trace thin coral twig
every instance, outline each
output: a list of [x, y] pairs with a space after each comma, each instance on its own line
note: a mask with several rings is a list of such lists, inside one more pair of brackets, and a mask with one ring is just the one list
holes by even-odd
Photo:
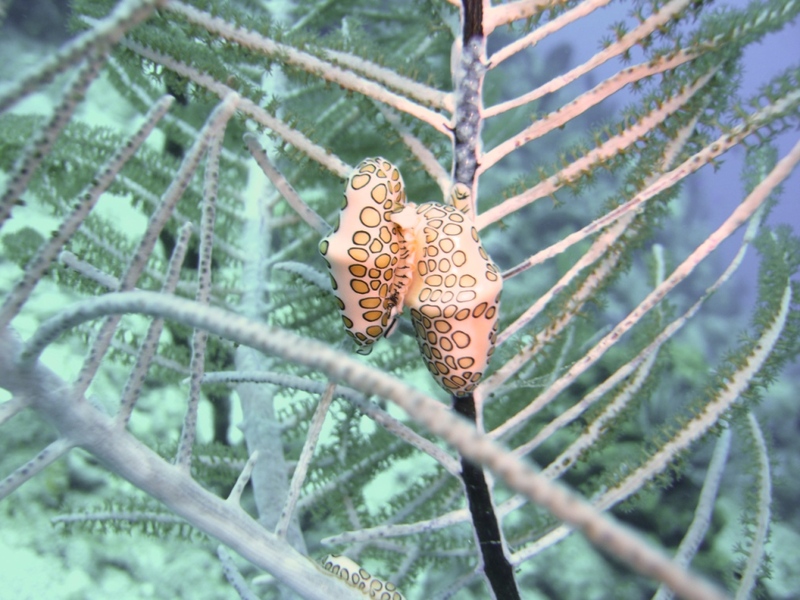
[[[408, 99], [391, 92], [384, 87], [312, 55], [287, 45], [278, 43], [254, 32], [239, 28], [219, 18], [180, 2], [170, 2], [166, 8], [175, 13], [219, 36], [270, 56], [280, 55], [285, 64], [298, 67], [321, 78], [379, 101], [400, 111], [411, 115], [428, 124], [441, 133], [449, 135], [448, 120], [444, 116]], [[396, 80], [398, 87], [402, 88], [402, 81]]]
[[[122, 428], [126, 427], [130, 419], [135, 404], [139, 397], [143, 385], [156, 352], [158, 343], [164, 324], [163, 319], [155, 318], [150, 324], [136, 356], [136, 361], [123, 390], [119, 411], [116, 418], [118, 426]], [[161, 289], [162, 293], [169, 294], [174, 292], [180, 278], [180, 273], [187, 250], [192, 231], [191, 223], [186, 223], [181, 227], [168, 265], [167, 276]]]
[[40, 62], [36, 71], [23, 79], [0, 96], [0, 113], [4, 112], [17, 101], [31, 93], [39, 86], [46, 84], [74, 64], [80, 61], [96, 48], [99, 54], [105, 54], [104, 50], [118, 41], [127, 31], [148, 18], [154, 10], [165, 4], [168, 0], [122, 0], [110, 14], [98, 22], [91, 30], [81, 33], [53, 55]]
[[379, 105], [378, 108], [384, 117], [395, 129], [399, 134], [404, 143], [419, 161], [423, 168], [436, 182], [442, 192], [442, 197], [445, 198], [450, 192], [452, 185], [452, 181], [449, 174], [439, 162], [432, 151], [404, 125], [396, 113], [390, 109]]
[[758, 573], [763, 563], [770, 522], [772, 495], [770, 464], [766, 443], [762, 431], [754, 414], [750, 411], [748, 415], [748, 422], [755, 447], [758, 465], [758, 498], [753, 537], [741, 579], [735, 595], [735, 600], [745, 600], [750, 597], [757, 582]]
[[[137, 312], [175, 320], [189, 326], [204, 329], [245, 346], [267, 353], [275, 353], [290, 362], [321, 370], [329, 377], [389, 399], [408, 413], [430, 431], [452, 445], [467, 459], [486, 466], [503, 478], [507, 485], [548, 510], [557, 518], [578, 529], [595, 545], [610, 552], [642, 575], [660, 580], [691, 600], [723, 600], [724, 594], [704, 580], [676, 566], [659, 551], [563, 487], [550, 481], [475, 429], [472, 424], [454, 414], [441, 403], [381, 371], [350, 358], [325, 345], [210, 306], [205, 306], [183, 299], [150, 292], [123, 292], [75, 303], [41, 325], [22, 351], [18, 363], [22, 373], [28, 372], [44, 349], [62, 332], [104, 314]], [[114, 469], [122, 469], [123, 465], [115, 461]], [[796, 156], [800, 160], [800, 144]]]
[[305, 202], [294, 188], [272, 163], [254, 134], [248, 132], [244, 137], [245, 144], [252, 155], [264, 173], [283, 197], [301, 218], [313, 229], [321, 235], [325, 235], [330, 231], [331, 227], [318, 213]]
[[494, 69], [505, 60], [525, 49], [537, 44], [548, 36], [558, 31], [567, 25], [580, 19], [591, 13], [595, 10], [608, 4], [612, 0], [586, 0], [574, 8], [563, 13], [554, 19], [535, 29], [530, 33], [505, 46], [489, 57], [489, 68]]
[[[624, 373], [634, 373], [629, 380], [624, 382], [623, 386], [612, 401], [604, 407], [602, 412], [586, 427], [584, 432], [557, 457], [543, 472], [552, 479], [558, 479], [577, 462], [587, 449], [599, 440], [607, 430], [609, 423], [626, 408], [630, 401], [634, 399], [649, 376], [658, 354], [659, 344], [641, 353], [632, 361], [625, 365]], [[620, 369], [614, 375], [572, 407], [552, 421], [530, 441], [516, 448], [513, 453], [521, 457], [531, 452], [543, 443], [545, 434], [557, 431], [576, 419], [624, 378], [620, 376], [624, 369]]]
[[792, 300], [792, 285], [787, 281], [781, 295], [777, 313], [773, 321], [763, 332], [744, 363], [731, 377], [724, 388], [688, 423], [668, 442], [664, 445], [644, 464], [618, 485], [604, 494], [597, 504], [600, 508], [605, 509], [625, 499], [639, 489], [656, 474], [662, 472], [682, 452], [692, 443], [704, 435], [719, 422], [720, 417], [732, 407], [751, 383], [753, 378], [765, 363], [786, 325]]
[[[571, 296], [567, 307], [550, 326], [536, 334], [532, 342], [504, 363], [491, 375], [480, 383], [475, 392], [486, 396], [495, 391], [522, 368], [530, 363], [548, 343], [559, 335], [571, 322], [580, 309], [612, 272], [619, 259], [618, 254], [610, 253], [604, 256], [590, 275]], [[630, 215], [623, 218], [598, 238], [583, 257], [549, 290], [544, 294], [528, 309], [498, 335], [498, 344], [506, 341], [536, 317], [556, 295], [562, 289], [596, 258], [597, 254], [610, 243], [622, 234], [634, 216]]]
[[[208, 145], [208, 151], [204, 175], [204, 187], [197, 271], [198, 288], [195, 299], [199, 304], [208, 305], [210, 300], [212, 275], [212, 254], [214, 243], [214, 228], [216, 221], [216, 211], [219, 176], [219, 161], [225, 130], [224, 125], [215, 131]], [[195, 329], [192, 334], [189, 397], [176, 457], [176, 464], [186, 470], [190, 470], [193, 444], [196, 436], [197, 416], [201, 392], [201, 385], [204, 372], [208, 332]], [[234, 112], [239, 97], [235, 96], [224, 102], [224, 111], [230, 117]]]
[[241, 600], [259, 600], [259, 596], [252, 591], [231, 557], [230, 553], [221, 545], [217, 547], [217, 554], [223, 569], [223, 573], [229, 583], [237, 593]]
[[30, 405], [30, 399], [23, 396], [13, 396], [10, 400], [0, 403], [0, 426], [1, 426], [25, 409]]
[[0, 501], [20, 486], [31, 479], [36, 475], [44, 470], [48, 466], [63, 456], [76, 445], [74, 442], [62, 438], [60, 438], [50, 444], [45, 448], [35, 457], [0, 481]]
[[[730, 409], [750, 383], [754, 375], [759, 371], [774, 348], [786, 324], [792, 297], [790, 284], [785, 286], [781, 299], [779, 309], [772, 324], [764, 331], [744, 365], [733, 375], [726, 388], [721, 392], [691, 421], [674, 437], [644, 464], [629, 475], [615, 486], [593, 501], [593, 505], [599, 510], [607, 510], [640, 490], [645, 483], [661, 472], [694, 442], [716, 425], [723, 414]], [[568, 536], [573, 529], [567, 525], [561, 525], [540, 538], [532, 544], [515, 552], [512, 559], [514, 564], [520, 564]], [[523, 499], [516, 497], [507, 501], [510, 505], [519, 506]], [[681, 595], [679, 591], [672, 587], [672, 590]]]
[[687, 277], [717, 246], [751, 218], [767, 199], [772, 191], [785, 179], [800, 160], [800, 142], [795, 146], [754, 189], [717, 230], [710, 234], [673, 272], [669, 277], [652, 292], [626, 317], [605, 336], [581, 359], [534, 401], [490, 433], [492, 437], [500, 436], [515, 429], [550, 402], [593, 364], [625, 333], [638, 322], [646, 313], [660, 302], [666, 294]]
[[614, 57], [622, 54], [651, 35], [660, 27], [662, 27], [681, 13], [691, 4], [691, 0], [671, 0], [645, 20], [637, 27], [624, 35], [601, 51], [594, 54], [588, 61], [574, 68], [565, 74], [551, 79], [545, 84], [525, 95], [526, 102], [531, 102], [548, 94], [559, 90], [580, 77]]
[[[608, 404], [600, 415], [589, 425], [581, 436], [562, 453], [559, 460], [553, 461], [550, 466], [559, 469], [557, 473], [545, 470], [548, 475], [555, 478], [572, 465], [582, 451], [598, 440], [605, 430], [604, 425], [623, 409], [643, 385], [651, 370], [657, 356], [658, 351], [671, 334], [663, 337], [659, 336], [653, 343], [588, 394], [579, 402], [560, 414], [539, 431], [531, 440], [514, 449], [514, 453], [519, 456], [524, 456], [538, 447], [546, 437], [553, 434], [575, 420], [616, 386], [630, 377], [630, 379], [617, 394], [617, 397]], [[664, 267], [663, 252], [656, 250], [655, 255], [659, 275], [656, 280], [657, 285], [664, 281]]]
[[[65, 250], [59, 253], [58, 259], [59, 263], [72, 270], [81, 276], [100, 285], [109, 291], [115, 291], [119, 289], [119, 278], [114, 276], [79, 258], [71, 252]], [[196, 283], [179, 280], [175, 289], [188, 296], [194, 295], [196, 291]], [[167, 284], [167, 278], [163, 273], [147, 266], [145, 274], [163, 285]], [[104, 244], [100, 244], [100, 248], [104, 250], [108, 248], [109, 254], [123, 260], [120, 254], [111, 246]], [[219, 289], [215, 290], [217, 293], [240, 294], [240, 289], [234, 288]], [[229, 306], [218, 295], [211, 300], [213, 304], [221, 306]], [[84, 230], [80, 230], [93, 242], [100, 242], [99, 238]]]
[[4, 224], [39, 166], [48, 155], [60, 133], [71, 119], [78, 105], [83, 99], [89, 85], [96, 79], [105, 60], [105, 55], [96, 53], [91, 54], [65, 90], [59, 103], [55, 108], [52, 118], [42, 127], [26, 145], [9, 175], [9, 180], [6, 188], [0, 196], [0, 227]]
[[319, 401], [311, 421], [307, 435], [291, 480], [288, 494], [278, 522], [275, 529], [275, 534], [281, 538], [285, 537], [291, 521], [295, 514], [296, 505], [312, 458], [320, 436], [323, 424], [334, 397], [335, 385], [329, 382]]
[[489, 7], [484, 12], [484, 34], [488, 35], [498, 27], [504, 25], [511, 23], [517, 20], [527, 19], [542, 11], [549, 6], [555, 3], [553, 0], [519, 0]]
[[[746, 123], [737, 126], [692, 156], [675, 168], [661, 176], [630, 200], [575, 233], [565, 236], [561, 241], [538, 253], [519, 265], [510, 270], [509, 274], [515, 274], [520, 271], [555, 257], [570, 247], [615, 221], [624, 214], [635, 209], [661, 192], [672, 187], [692, 173], [738, 144], [756, 129], [784, 111], [800, 103], [800, 91], [794, 90], [774, 104], [768, 106], [749, 117]], [[509, 208], [495, 212], [495, 208], [480, 215], [477, 220], [483, 226], [518, 208]], [[504, 203], [497, 208], [505, 207]]]
[[[565, 168], [531, 188], [507, 200], [478, 216], [476, 223], [479, 230], [536, 200], [550, 195], [571, 181], [577, 179], [586, 171], [620, 154], [682, 107], [706, 84], [714, 73], [709, 73], [698, 79], [693, 85], [689, 86], [680, 93], [664, 101], [662, 105], [641, 118], [634, 124], [627, 128], [618, 135], [610, 138]], [[492, 159], [491, 155], [497, 151], [499, 147], [492, 150], [483, 157], [477, 172], [481, 173], [501, 157], [498, 152]]]
[[[130, 191], [135, 197], [139, 198], [154, 209], [159, 205], [160, 199], [157, 195], [152, 193], [146, 188], [123, 174], [120, 174], [116, 179], [115, 183]], [[245, 261], [245, 254], [237, 245], [233, 244], [221, 237], [215, 238], [215, 249], [217, 253], [226, 255], [236, 261], [241, 262]], [[176, 208], [173, 212], [174, 219], [179, 222], [187, 222], [191, 220], [181, 211]], [[239, 213], [234, 213], [228, 209], [224, 211], [220, 211], [232, 216], [237, 221], [242, 222], [245, 218]], [[169, 172], [164, 174], [164, 180], [172, 179], [173, 173]], [[160, 276], [154, 272], [148, 274], [156, 279]], [[190, 139], [195, 139], [202, 134], [197, 133]], [[226, 289], [223, 293], [227, 293], [231, 290]], [[199, 226], [199, 223], [194, 223], [195, 226]], [[199, 197], [203, 193], [198, 193]], [[226, 198], [231, 197], [226, 194]]]
[[[162, 198], [161, 204], [151, 215], [146, 229], [134, 254], [130, 257], [127, 268], [120, 280], [120, 291], [132, 289], [135, 285], [147, 263], [160, 233], [173, 213], [174, 209], [188, 185], [197, 168], [208, 143], [218, 129], [224, 127], [231, 115], [238, 95], [233, 93], [226, 101], [222, 103], [213, 111], [203, 128], [201, 135], [188, 150], [179, 169]], [[73, 392], [76, 398], [82, 396], [94, 377], [106, 352], [119, 320], [119, 316], [111, 316], [101, 326], [94, 340], [88, 356], [74, 385]]]
[[90, 185], [85, 188], [78, 196], [79, 200], [73, 210], [61, 223], [56, 231], [38, 250], [36, 254], [25, 267], [24, 275], [7, 295], [0, 311], [0, 328], [6, 326], [28, 299], [35, 286], [56, 258], [60, 250], [85, 220], [101, 196], [113, 182], [118, 172], [139, 148], [159, 121], [164, 116], [174, 100], [171, 96], [165, 96], [156, 103], [148, 113], [143, 124], [95, 174]]
[[[333, 396], [346, 400], [369, 418], [395, 436], [431, 457], [453, 476], [458, 477], [460, 472], [458, 461], [436, 444], [425, 438], [378, 406], [375, 402], [369, 401], [366, 396], [347, 386], [337, 385]], [[281, 373], [261, 371], [237, 371], [214, 373], [207, 373], [204, 378], [204, 383], [215, 383], [224, 382], [232, 384], [246, 382], [275, 384], [285, 388], [299, 389], [312, 394], [321, 394], [324, 390], [324, 383], [306, 378]]]
[[[606, 250], [626, 233], [636, 213], [631, 212], [600, 234], [590, 248], [564, 276], [526, 311], [498, 335], [498, 344], [502, 343], [536, 317], [552, 299], [557, 292], [568, 286], [583, 269], [602, 256], [602, 260], [596, 266], [593, 271], [570, 297], [568, 306], [550, 326], [536, 334], [533, 342], [499, 367], [497, 371], [481, 383], [476, 391], [487, 395], [496, 389], [532, 360], [545, 345], [563, 331], [587, 300], [612, 272], [620, 257], [616, 252], [606, 254]], [[672, 165], [680, 151], [685, 145], [696, 126], [697, 117], [689, 121], [665, 147], [659, 169], [644, 183], [646, 185], [656, 180], [659, 174], [664, 172]], [[760, 221], [758, 214], [751, 221], [746, 234], [744, 244], [749, 244]], [[510, 278], [511, 274], [503, 273], [504, 279]], [[658, 265], [663, 265], [663, 261], [657, 261]]]
[[452, 113], [454, 109], [454, 103], [452, 94], [440, 91], [403, 76], [392, 70], [378, 65], [358, 56], [344, 52], [326, 49], [325, 54], [338, 64], [366, 76], [368, 78], [386, 85], [424, 104]]
[[232, 503], [239, 504], [245, 488], [249, 482], [255, 465], [259, 456], [259, 451], [254, 451], [249, 457], [241, 471], [234, 486], [228, 496], [227, 501]]
[[324, 545], [337, 546], [346, 544], [372, 542], [377, 540], [398, 537], [405, 537], [415, 535], [423, 535], [438, 530], [457, 525], [470, 519], [471, 515], [468, 510], [465, 508], [457, 510], [429, 519], [409, 524], [388, 524], [347, 532], [324, 538], [319, 542]]
[[312, 490], [298, 502], [298, 510], [308, 510], [316, 505], [325, 498], [329, 494], [339, 490], [349, 482], [373, 468], [379, 461], [384, 460], [394, 455], [402, 446], [402, 442], [393, 442], [370, 454], [371, 455], [361, 460], [344, 472], [338, 473], [335, 477]]
[[[676, 562], [688, 566], [700, 547], [711, 523], [712, 515], [715, 506], [721, 480], [727, 461], [731, 437], [730, 427], [724, 426], [722, 432], [717, 440], [696, 507], [693, 519], [676, 552], [675, 557]], [[661, 585], [652, 600], [671, 600], [675, 596], [669, 589]]]
[[[491, 159], [492, 164], [515, 149], [556, 129], [595, 106], [627, 85], [680, 66], [696, 57], [694, 53], [683, 51], [673, 55], [626, 68], [605, 80], [567, 104], [546, 116], [536, 121], [520, 133], [508, 139], [488, 153], [484, 160]], [[488, 108], [483, 111], [484, 118], [495, 116], [528, 103], [526, 96], [520, 97]]]
[[[348, 176], [352, 168], [335, 155], [310, 140], [298, 131], [270, 114], [251, 100], [242, 96], [239, 101], [237, 109], [241, 112], [248, 115], [262, 125], [275, 133], [284, 140], [333, 173], [343, 178]], [[210, 76], [172, 57], [151, 49], [132, 40], [126, 39], [121, 43], [136, 53], [177, 73], [191, 80], [212, 92], [222, 99], [236, 93], [234, 89], [217, 81]]]

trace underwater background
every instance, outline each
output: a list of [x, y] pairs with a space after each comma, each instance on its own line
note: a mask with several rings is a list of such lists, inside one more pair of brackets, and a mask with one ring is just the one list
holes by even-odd
[[[0, 598], [100, 599], [167, 598], [233, 598], [237, 596], [222, 575], [214, 550], [216, 543], [202, 536], [176, 532], [165, 537], [137, 532], [119, 533], [99, 523], [93, 532], [80, 529], [66, 531], [52, 520], [60, 514], [80, 511], [82, 504], [112, 503], [129, 491], [129, 484], [111, 477], [90, 457], [73, 452], [0, 503]], [[800, 386], [800, 364], [788, 364], [756, 410], [770, 444], [774, 474], [770, 552], [772, 579], [762, 580], [758, 593], [773, 600], [800, 598]], [[737, 275], [704, 308], [703, 326], [686, 335], [676, 352], [678, 377], [691, 378], [697, 370], [721, 357], [732, 332], [746, 328], [756, 300], [757, 258], [752, 251]], [[10, 1], [0, 33], [0, 88], [49, 55], [71, 35], [66, 29], [68, 3], [42, 0], [34, 2]], [[682, 220], [687, 232], [712, 231], [745, 195], [743, 180], [744, 149], [738, 146], [724, 156], [714, 173], [706, 167], [685, 184]], [[563, 72], [597, 50], [592, 30], [623, 17], [629, 6], [623, 2], [612, 5], [598, 17], [603, 25], [589, 18], [569, 30], [566, 38], [544, 42], [538, 50], [543, 58], [534, 75], [544, 80]], [[772, 74], [800, 60], [800, 24], [795, 22], [745, 52], [742, 88], [745, 96]], [[608, 582], [607, 563], [587, 548], [586, 542], [576, 539], [558, 546], [575, 564], [569, 588], [559, 592], [523, 591], [523, 598], [602, 598]], [[0, 426], [0, 463], [2, 476], [39, 447], [43, 436], [34, 416]], [[112, 127], [132, 119], [136, 114], [106, 82], [97, 82], [76, 119]], [[800, 174], [796, 170], [784, 184], [781, 202], [769, 213], [768, 224], [787, 224], [800, 231]], [[173, 436], [186, 400], [172, 389], [149, 417], [164, 429], [140, 433], [149, 436]], [[672, 520], [672, 513], [693, 513], [695, 498], [681, 493], [677, 482], [668, 506], [657, 507], [647, 516]], [[525, 241], [492, 237], [492, 257], [507, 266], [515, 263], [509, 259]], [[705, 267], [711, 270], [727, 263], [736, 252], [744, 231], [722, 244]], [[624, 88], [596, 113], [586, 115], [587, 124], [602, 121], [616, 106], [623, 106], [632, 98]], [[719, 509], [732, 529], [726, 541], [733, 547], [738, 506], [723, 493]], [[620, 319], [630, 305], [630, 298], [610, 296], [606, 305], [608, 324]], [[22, 113], [45, 113], [53, 101], [43, 92], [14, 109]], [[0, 288], [6, 290], [19, 272], [17, 268], [0, 255]], [[780, 157], [797, 142], [797, 131], [788, 131], [775, 138]], [[201, 436], [211, 439], [214, 425], [210, 407], [201, 407]], [[531, 238], [546, 237], [560, 224], [544, 213], [540, 231], [530, 232]], [[14, 218], [28, 219], [35, 229], [52, 217], [29, 210]], [[241, 444], [242, 434], [234, 427], [242, 415], [232, 412], [228, 442]], [[599, 80], [620, 66], [612, 60], [592, 75]], [[39, 299], [36, 311], [43, 315], [59, 299]], [[527, 160], [548, 150], [534, 145], [517, 159]], [[677, 297], [695, 297], [688, 287], [676, 290]], [[736, 490], [735, 475], [726, 475], [725, 486]], [[665, 239], [660, 242], [680, 248], [681, 239]], [[669, 527], [663, 523], [648, 524], [655, 530]], [[487, 185], [486, 194], [500, 193]], [[68, 348], [63, 361], [71, 361]]]

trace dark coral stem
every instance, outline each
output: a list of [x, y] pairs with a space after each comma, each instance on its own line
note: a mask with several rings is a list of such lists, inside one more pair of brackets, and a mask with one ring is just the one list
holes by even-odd
[[[473, 525], [483, 558], [484, 571], [497, 599], [508, 600], [519, 600], [520, 596], [516, 584], [513, 569], [504, 553], [500, 527], [494, 509], [489, 488], [482, 467], [462, 457], [461, 461], [462, 475]], [[455, 411], [474, 423], [476, 422], [476, 407], [472, 394], [461, 397], [453, 396], [453, 407]]]

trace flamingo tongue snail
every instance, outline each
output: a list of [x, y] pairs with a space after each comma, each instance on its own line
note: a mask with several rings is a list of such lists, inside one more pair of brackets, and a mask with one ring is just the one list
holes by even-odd
[[354, 339], [360, 353], [368, 353], [379, 338], [388, 334], [404, 306], [409, 307], [418, 344], [429, 371], [444, 390], [456, 396], [469, 395], [482, 377], [494, 350], [502, 279], [498, 270], [483, 248], [469, 212], [469, 189], [462, 184], [455, 184], [447, 205], [433, 202], [418, 205], [407, 203], [403, 181], [398, 169], [384, 158], [367, 158], [357, 166], [346, 184], [344, 204], [333, 232], [320, 242], [320, 251], [329, 268], [334, 292], [347, 333]]

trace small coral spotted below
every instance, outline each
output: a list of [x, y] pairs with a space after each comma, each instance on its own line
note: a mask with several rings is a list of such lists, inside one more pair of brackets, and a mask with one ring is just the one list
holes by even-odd
[[323, 567], [362, 593], [365, 597], [381, 600], [405, 600], [404, 596], [398, 592], [395, 584], [378, 579], [347, 557], [335, 555], [330, 555], [323, 561]]

